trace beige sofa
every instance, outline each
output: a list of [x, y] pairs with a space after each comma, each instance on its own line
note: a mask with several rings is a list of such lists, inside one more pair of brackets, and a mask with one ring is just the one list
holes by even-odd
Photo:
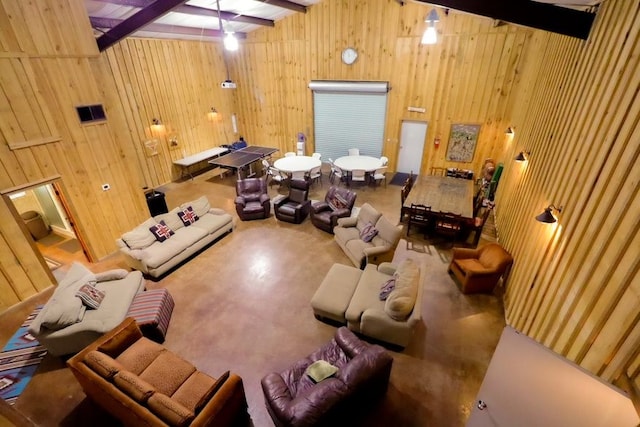
[[[103, 334], [117, 326], [125, 317], [136, 294], [144, 291], [145, 285], [142, 275], [139, 271], [130, 272], [120, 269], [94, 274], [80, 263], [74, 263], [56, 288], [52, 296], [35, 318], [29, 327], [29, 331], [53, 356], [61, 356], [78, 352]], [[97, 309], [87, 308], [75, 294], [81, 287], [90, 282], [95, 282], [95, 287], [105, 294]]]
[[[197, 252], [227, 233], [232, 231], [234, 227], [233, 217], [221, 209], [211, 207], [206, 197], [204, 196], [196, 200], [185, 203], [167, 213], [150, 218], [130, 232], [124, 233], [116, 242], [128, 265], [132, 268], [138, 270], [151, 277], [158, 278]], [[162, 242], [158, 241], [149, 229], [153, 226], [163, 221], [174, 233]], [[178, 214], [189, 207], [193, 208], [198, 220], [186, 227]]]
[[[397, 265], [382, 262], [379, 266], [368, 264], [364, 270], [339, 264], [334, 264], [313, 296], [311, 303], [315, 316], [320, 319], [326, 319], [347, 325], [350, 330], [404, 348], [409, 342], [414, 330], [421, 320], [421, 304], [426, 273], [426, 267], [408, 258]], [[395, 287], [384, 301], [380, 299], [381, 288], [390, 279], [395, 276]]]
[[[334, 230], [334, 239], [356, 267], [363, 269], [368, 263], [377, 264], [383, 262], [391, 261], [402, 232], [402, 226], [393, 224], [389, 221], [379, 212], [366, 202], [360, 209], [356, 217], [340, 218]], [[366, 242], [360, 237], [363, 229], [370, 222], [378, 232], [370, 242]]]

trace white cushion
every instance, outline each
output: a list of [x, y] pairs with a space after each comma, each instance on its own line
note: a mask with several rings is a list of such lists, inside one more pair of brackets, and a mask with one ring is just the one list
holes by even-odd
[[143, 249], [150, 246], [157, 241], [155, 237], [149, 228], [157, 224], [157, 223], [153, 218], [149, 218], [139, 226], [128, 232], [123, 234], [121, 238], [130, 249]]

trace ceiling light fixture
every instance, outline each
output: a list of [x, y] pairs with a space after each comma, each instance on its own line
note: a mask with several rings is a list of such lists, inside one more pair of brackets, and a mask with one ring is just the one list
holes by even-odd
[[422, 37], [421, 44], [426, 44], [431, 45], [437, 43], [437, 32], [435, 27], [435, 23], [439, 21], [439, 17], [437, 11], [433, 8], [429, 13], [425, 20], [428, 25]]
[[536, 220], [543, 223], [553, 223], [557, 222], [557, 220], [552, 213], [553, 208], [554, 209], [558, 211], [558, 213], [562, 213], [562, 206], [558, 207], [556, 207], [553, 205], [549, 205], [543, 212], [535, 217]]
[[226, 50], [231, 51], [237, 51], [239, 47], [239, 43], [237, 38], [235, 37], [234, 32], [230, 31], [232, 32], [226, 32], [226, 36], [224, 38], [224, 45]]

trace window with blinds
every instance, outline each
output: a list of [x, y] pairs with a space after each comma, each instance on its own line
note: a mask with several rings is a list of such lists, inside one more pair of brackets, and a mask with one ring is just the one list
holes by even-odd
[[332, 159], [348, 155], [348, 148], [358, 148], [361, 155], [380, 157], [382, 153], [385, 123], [388, 86], [388, 82], [352, 82], [330, 81], [312, 81], [309, 86], [313, 91], [314, 111], [315, 151], [321, 153], [323, 160]]

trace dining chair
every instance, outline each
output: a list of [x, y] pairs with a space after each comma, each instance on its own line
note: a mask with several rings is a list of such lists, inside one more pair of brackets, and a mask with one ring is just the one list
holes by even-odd
[[278, 169], [272, 166], [269, 166], [267, 170], [267, 177], [269, 180], [269, 186], [273, 185], [274, 182], [278, 183], [280, 187], [281, 186], [287, 182], [287, 176]]
[[411, 188], [406, 181], [405, 184], [402, 186], [400, 195], [401, 197], [401, 202], [400, 221], [401, 223], [404, 219], [406, 215], [407, 216], [409, 212], [409, 209], [404, 206], [406, 200], [411, 189]]
[[445, 176], [446, 174], [446, 168], [442, 167], [432, 167], [430, 171], [430, 175], [435, 176]]
[[263, 168], [263, 170], [262, 168], [264, 174], [268, 174], [268, 171], [271, 166], [270, 164], [266, 159], [262, 159], [261, 161]]
[[333, 184], [336, 177], [338, 178], [339, 182], [339, 183], [343, 181], [344, 174], [342, 170], [337, 166], [334, 164], [333, 159], [329, 158], [328, 160], [330, 164], [331, 170], [330, 174], [329, 181]]
[[285, 152], [284, 155], [284, 157], [291, 157], [296, 156], [296, 153], [294, 152]]
[[354, 169], [351, 173], [350, 182], [360, 182], [364, 184], [365, 184], [367, 179], [365, 170], [358, 169]]
[[430, 229], [433, 224], [433, 218], [430, 206], [426, 206], [421, 204], [414, 204], [412, 203], [409, 209], [409, 216], [407, 226], [407, 237], [409, 236], [411, 227], [412, 225], [424, 228], [423, 229], [423, 235], [425, 238]]
[[312, 182], [319, 182], [322, 186], [322, 177], [321, 166], [317, 166], [317, 167], [312, 168], [309, 174], [309, 176]]
[[360, 150], [357, 148], [350, 148], [352, 149], [348, 149], [348, 155], [351, 156], [359, 156], [360, 154]]
[[382, 164], [382, 166], [387, 166], [389, 161], [388, 157], [384, 156], [382, 156], [381, 155], [380, 160]]
[[291, 179], [294, 180], [304, 180], [308, 179], [309, 173], [308, 171], [295, 171], [291, 173]]
[[312, 155], [312, 157], [317, 159], [321, 159], [321, 153], [315, 152]]
[[434, 226], [434, 231], [436, 234], [443, 235], [449, 237], [453, 246], [455, 240], [461, 232], [462, 226], [462, 218], [460, 215], [448, 212], [447, 212], [437, 214]]
[[387, 166], [383, 166], [383, 167], [376, 169], [374, 173], [371, 175], [371, 179], [376, 186], [380, 181], [384, 181], [385, 185], [386, 188], [387, 184], [386, 177]]

